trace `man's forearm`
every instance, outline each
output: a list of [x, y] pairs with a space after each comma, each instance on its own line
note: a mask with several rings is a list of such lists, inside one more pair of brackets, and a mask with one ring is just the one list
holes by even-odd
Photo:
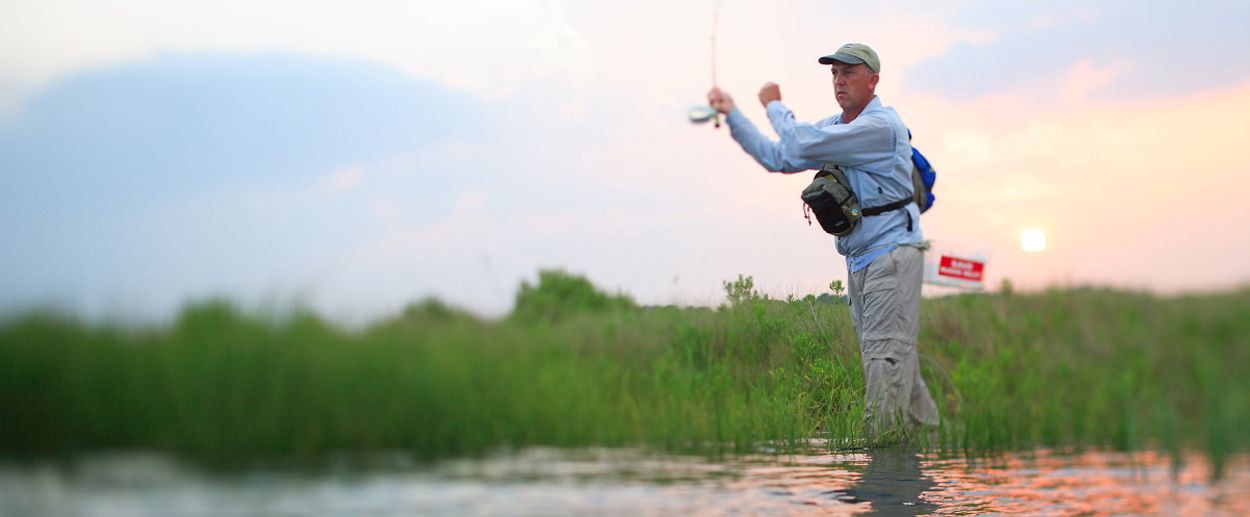
[[794, 173], [819, 168], [821, 164], [804, 160], [788, 159], [782, 146], [767, 137], [739, 110], [735, 109], [727, 115], [726, 122], [730, 125], [731, 135], [747, 153], [751, 155], [760, 165], [770, 172]]
[[795, 116], [785, 105], [778, 101], [769, 103], [767, 109], [770, 122], [780, 138], [779, 146], [785, 154], [793, 159], [852, 166], [879, 159], [883, 153], [891, 152], [891, 130], [884, 121], [876, 117], [862, 117], [850, 124], [832, 124], [821, 127], [811, 124], [797, 122]]

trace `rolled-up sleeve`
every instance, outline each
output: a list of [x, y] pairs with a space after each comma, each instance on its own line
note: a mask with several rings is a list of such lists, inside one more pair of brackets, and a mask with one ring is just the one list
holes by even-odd
[[884, 118], [865, 114], [848, 124], [821, 123], [815, 124], [797, 122], [793, 113], [779, 101], [769, 103], [767, 110], [770, 121], [779, 136], [783, 154], [802, 160], [829, 163], [852, 167], [889, 157], [893, 151], [895, 141], [892, 128]]
[[731, 135], [736, 142], [762, 166], [770, 172], [792, 173], [821, 168], [821, 162], [801, 158], [789, 152], [781, 143], [773, 141], [761, 133], [755, 125], [737, 108], [727, 115], [726, 121], [730, 127]]

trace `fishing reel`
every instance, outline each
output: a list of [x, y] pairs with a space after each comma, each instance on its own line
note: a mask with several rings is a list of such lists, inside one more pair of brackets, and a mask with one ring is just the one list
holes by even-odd
[[694, 105], [689, 108], [687, 115], [691, 123], [698, 124], [702, 124], [715, 119], [715, 127], [720, 128], [719, 112], [709, 105], [702, 104], [700, 105]]

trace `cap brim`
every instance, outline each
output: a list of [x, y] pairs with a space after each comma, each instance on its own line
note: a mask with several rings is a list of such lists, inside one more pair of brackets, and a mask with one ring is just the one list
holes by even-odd
[[829, 65], [835, 62], [840, 62], [853, 65], [858, 64], [867, 64], [863, 59], [851, 55], [839, 53], [834, 53], [836, 54], [820, 57], [818, 62], [823, 65]]

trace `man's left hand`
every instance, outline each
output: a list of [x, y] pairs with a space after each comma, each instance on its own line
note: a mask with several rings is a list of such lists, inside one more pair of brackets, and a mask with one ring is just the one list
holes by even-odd
[[759, 99], [762, 105], [766, 107], [772, 101], [781, 101], [781, 95], [779, 85], [772, 82], [767, 82], [761, 89], [759, 93]]

